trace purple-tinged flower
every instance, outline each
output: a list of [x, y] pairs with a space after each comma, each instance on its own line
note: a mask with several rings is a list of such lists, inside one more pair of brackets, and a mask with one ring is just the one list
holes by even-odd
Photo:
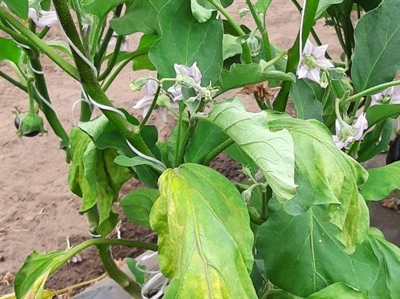
[[334, 67], [334, 66], [329, 60], [325, 58], [325, 53], [328, 45], [314, 46], [308, 39], [303, 50], [302, 56], [296, 72], [299, 79], [307, 78], [320, 84], [320, 69], [326, 69]]
[[29, 8], [28, 15], [29, 19], [30, 19], [35, 23], [37, 27], [43, 27], [48, 26], [46, 27], [51, 27], [57, 24], [58, 24], [58, 17], [55, 11], [48, 11], [40, 10], [42, 11], [37, 11], [33, 8]]
[[[160, 84], [156, 81], [149, 78], [144, 86], [145, 93], [142, 99], [139, 100], [133, 107], [133, 109], [143, 109], [142, 115], [145, 117], [149, 110], [151, 106], [154, 99], [155, 94]], [[168, 112], [167, 106], [172, 109], [172, 108], [176, 109], [179, 106], [175, 103], [169, 103], [170, 101], [169, 97], [161, 90], [159, 96], [157, 100], [157, 104], [156, 109], [161, 110], [161, 116], [164, 121], [166, 121], [166, 116]]]
[[371, 106], [379, 104], [400, 104], [400, 85], [395, 85], [397, 86], [392, 86], [378, 93], [371, 96]]
[[368, 124], [365, 113], [362, 113], [352, 125], [350, 125], [338, 118], [335, 124], [336, 131], [336, 135], [332, 136], [334, 141], [339, 149], [346, 148], [350, 144], [361, 139], [363, 135], [364, 130], [368, 129]]
[[168, 89], [168, 92], [172, 95], [173, 101], [183, 100], [182, 90], [182, 86], [190, 88], [201, 89], [197, 91], [203, 90], [200, 86], [202, 77], [202, 74], [197, 66], [197, 62], [194, 62], [192, 66], [190, 67], [184, 65], [178, 64], [174, 64], [174, 70], [175, 68], [177, 82], [173, 86]]

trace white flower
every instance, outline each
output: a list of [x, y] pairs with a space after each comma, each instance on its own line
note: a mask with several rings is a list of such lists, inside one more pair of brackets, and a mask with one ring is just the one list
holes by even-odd
[[332, 136], [334, 141], [339, 149], [346, 148], [350, 144], [361, 139], [363, 135], [364, 130], [368, 128], [368, 124], [365, 113], [362, 113], [355, 122], [351, 125], [347, 124], [342, 120], [337, 119], [335, 125], [336, 131], [336, 135]]
[[375, 94], [371, 96], [371, 106], [379, 104], [400, 104], [400, 85], [395, 85], [397, 86], [392, 86], [386, 89], [379, 93]]
[[190, 67], [183, 65], [178, 64], [174, 64], [174, 70], [175, 68], [177, 82], [173, 86], [168, 89], [168, 91], [172, 96], [174, 101], [183, 100], [182, 90], [182, 86], [190, 88], [194, 88], [201, 92], [202, 88], [199, 84], [201, 84], [202, 74], [197, 66], [197, 62], [194, 62], [192, 66]]
[[329, 60], [325, 58], [325, 53], [328, 45], [314, 46], [308, 39], [303, 50], [302, 56], [296, 72], [299, 79], [303, 78], [307, 78], [320, 84], [320, 69], [326, 69], [334, 67], [334, 66]]
[[50, 27], [56, 25], [58, 22], [58, 17], [55, 11], [46, 11], [42, 10], [38, 12], [33, 8], [29, 8], [28, 15], [29, 18], [39, 27], [46, 27], [44, 26]]
[[[146, 116], [151, 106], [154, 99], [155, 94], [159, 86], [159, 84], [155, 80], [149, 79], [144, 86], [145, 94], [142, 99], [139, 100], [133, 107], [133, 109], [143, 109], [142, 116], [144, 117]], [[156, 109], [161, 109], [161, 116], [164, 121], [166, 121], [166, 116], [168, 112], [167, 106], [170, 100], [169, 97], [164, 94], [161, 89], [159, 96], [157, 100], [157, 104]], [[175, 103], [170, 103], [171, 108], [178, 108], [178, 105]]]

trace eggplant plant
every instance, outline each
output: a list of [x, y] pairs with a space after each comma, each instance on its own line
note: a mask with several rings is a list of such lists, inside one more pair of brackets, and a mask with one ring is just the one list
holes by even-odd
[[[297, 37], [290, 49], [279, 49], [269, 37], [266, 20], [271, 0], [239, 1], [243, 8], [241, 14], [250, 14], [254, 22], [252, 29], [241, 23], [228, 11], [234, 0], [52, 0], [3, 0], [0, 9], [0, 59], [12, 65], [13, 75], [0, 70], [0, 76], [26, 93], [31, 105], [27, 115], [44, 116], [60, 140], [70, 166], [68, 181], [71, 191], [82, 199], [80, 212], [87, 217], [92, 239], [67, 250], [30, 254], [15, 277], [15, 298], [41, 298], [54, 294], [44, 288], [46, 279], [71, 258], [89, 246], [96, 246], [107, 274], [135, 298], [142, 298], [141, 286], [118, 268], [112, 258], [112, 245], [134, 246], [158, 252], [159, 268], [169, 282], [163, 291], [166, 298], [400, 298], [400, 249], [386, 240], [380, 231], [369, 224], [369, 202], [380, 200], [399, 187], [400, 161], [367, 171], [362, 164], [388, 149], [394, 129], [394, 120], [400, 116], [400, 82], [396, 76], [400, 69], [400, 2], [396, 0], [305, 0], [303, 4], [293, 1], [302, 16]], [[81, 86], [82, 99], [80, 121], [70, 132], [66, 132], [49, 96], [41, 63], [42, 56], [47, 56]], [[126, 217], [134, 223], [150, 228], [158, 234], [158, 245], [108, 237], [120, 217], [112, 208], [118, 197], [122, 184], [133, 177], [147, 186], [134, 190], [119, 201]], [[132, 93], [144, 89], [144, 97], [132, 107], [144, 111], [141, 119], [136, 118], [128, 111], [114, 106], [107, 95], [107, 90], [123, 69], [131, 64], [133, 72], [144, 69], [154, 71], [154, 77], [139, 78], [131, 82]], [[331, 60], [327, 44], [323, 46], [313, 28], [320, 17], [335, 29], [344, 54], [341, 61]], [[243, 182], [233, 182], [207, 165], [223, 151], [241, 165], [246, 178]], [[151, 115], [162, 116], [170, 112], [177, 121], [167, 141], [158, 141], [158, 128], [147, 123]], [[239, 97], [228, 98], [223, 95], [230, 90], [249, 87], [260, 109], [256, 112], [249, 112]], [[26, 118], [19, 117], [17, 128], [21, 136], [45, 131], [40, 121], [33, 131], [25, 131]], [[47, 39], [47, 33], [58, 24], [66, 43], [55, 43]], [[141, 32], [141, 39], [132, 52], [124, 48], [125, 37]], [[285, 113], [289, 101], [294, 105], [296, 118]], [[111, 54], [106, 51], [111, 39], [115, 39], [115, 49]], [[103, 111], [100, 117], [91, 117], [93, 106]]]

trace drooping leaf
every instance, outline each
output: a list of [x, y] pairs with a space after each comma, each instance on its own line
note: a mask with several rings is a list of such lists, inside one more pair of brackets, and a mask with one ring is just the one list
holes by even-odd
[[210, 121], [222, 129], [247, 155], [253, 159], [264, 175], [267, 181], [271, 186], [278, 198], [282, 201], [290, 200], [296, 193], [296, 185], [294, 181], [294, 157], [293, 140], [289, 132], [285, 129], [275, 132], [270, 131], [267, 126], [264, 112], [256, 113], [247, 112], [239, 99], [232, 99], [221, 103], [215, 104], [213, 110], [206, 120]]
[[43, 289], [47, 278], [77, 253], [71, 250], [66, 250], [64, 251], [56, 251], [43, 254], [35, 251], [27, 257], [22, 267], [15, 276], [14, 287], [16, 298], [49, 299], [53, 297], [53, 293]]
[[159, 255], [159, 263], [162, 271], [171, 281], [165, 291], [164, 298], [257, 298], [250, 277], [253, 260], [252, 249], [253, 235], [250, 229], [248, 213], [240, 194], [231, 182], [219, 173], [207, 167], [195, 164], [184, 164], [176, 169], [169, 169], [160, 177], [159, 184], [160, 196], [155, 203], [150, 213], [150, 223], [153, 229], [158, 233]]
[[213, 150], [217, 148], [225, 141], [230, 138], [219, 128], [211, 123], [204, 121], [200, 121], [196, 127], [195, 131], [191, 138], [187, 148], [185, 152], [185, 163], [197, 163], [201, 164], [204, 158]]
[[21, 54], [21, 49], [13, 40], [0, 37], [0, 45], [1, 43], [0, 52], [0, 61], [3, 60], [7, 60], [11, 61], [18, 66]]
[[18, 16], [19, 17], [25, 20], [28, 18], [28, 14], [29, 4], [28, 0], [17, 0], [19, 1], [13, 0], [4, 0], [4, 1], [11, 12]]
[[400, 190], [400, 161], [381, 167], [377, 168], [368, 169], [369, 177], [367, 181], [361, 188], [361, 193], [367, 201], [376, 201], [384, 199], [387, 196], [394, 190]]
[[269, 80], [284, 80], [295, 81], [295, 78], [293, 74], [289, 74], [281, 71], [273, 70], [268, 70], [262, 71], [261, 66], [255, 63], [243, 65], [241, 64], [234, 64], [229, 71], [222, 70], [220, 77], [215, 85], [221, 87], [217, 94], [221, 94], [226, 91], [232, 89], [249, 85], [255, 84]]
[[131, 158], [123, 155], [120, 155], [115, 158], [114, 162], [119, 165], [126, 167], [134, 167], [142, 165], [147, 165], [152, 167], [153, 169], [161, 173], [166, 169], [162, 165], [149, 160], [147, 160], [143, 158], [138, 156], [134, 157]]
[[88, 135], [78, 128], [74, 128], [71, 132], [70, 137], [70, 142], [72, 149], [72, 156], [73, 162], [70, 168], [68, 180], [71, 191], [82, 198], [82, 204], [80, 212], [83, 213], [96, 206], [99, 214], [99, 219], [98, 232], [105, 237], [114, 227], [118, 219], [117, 214], [112, 211], [113, 203], [118, 197], [120, 188], [124, 182], [128, 180], [131, 176], [127, 168], [122, 167], [114, 163], [114, 160], [117, 155], [116, 151], [111, 148], [101, 150], [97, 149]]
[[248, 168], [254, 173], [256, 172], [258, 168], [257, 165], [250, 156], [245, 153], [237, 144], [233, 144], [225, 150], [226, 154], [237, 162]]
[[144, 69], [151, 70], [155, 70], [155, 68], [148, 56], [148, 52], [150, 48], [155, 42], [158, 38], [158, 36], [154, 35], [143, 35], [140, 40], [140, 42], [135, 52], [138, 54], [143, 53], [142, 55], [137, 55], [132, 61], [132, 66], [133, 70], [140, 70]]
[[336, 225], [341, 232], [336, 236], [346, 247], [350, 252], [354, 247], [354, 245], [363, 241], [369, 226], [368, 211], [364, 199], [359, 195], [358, 188], [367, 180], [367, 172], [361, 165], [337, 148], [328, 129], [320, 122], [313, 120], [304, 120], [292, 118], [286, 115], [267, 110], [265, 118], [269, 127], [272, 131], [285, 129], [289, 131], [294, 141], [295, 163], [295, 182], [297, 186], [297, 195], [284, 205], [286, 212], [293, 215], [299, 215], [315, 205], [329, 205], [329, 211], [326, 215], [330, 222]]
[[[348, 254], [343, 246], [335, 237], [338, 229], [326, 220], [327, 206], [314, 206], [305, 213], [298, 216], [291, 216], [285, 212], [283, 205], [271, 199], [269, 209], [269, 219], [258, 229], [256, 245], [258, 251], [264, 259], [267, 276], [274, 285], [298, 296], [304, 297], [321, 290], [336, 282], [341, 282], [355, 289], [366, 293], [367, 298], [395, 298], [400, 291], [400, 285], [398, 281], [400, 273], [400, 248], [375, 235], [368, 235], [364, 242], [356, 246], [354, 253]], [[280, 244], [275, 246], [270, 244]]]
[[396, 0], [384, 0], [380, 6], [364, 15], [358, 22], [354, 32], [355, 46], [351, 72], [354, 85], [357, 91], [360, 92], [374, 86], [387, 82], [392, 81], [396, 74], [400, 68], [400, 51], [398, 51], [400, 40], [400, 19], [398, 16], [400, 13], [400, 2]]
[[159, 197], [159, 193], [157, 189], [141, 188], [128, 194], [121, 199], [120, 205], [123, 209], [124, 213], [129, 220], [134, 223], [150, 228], [149, 217], [150, 211], [155, 201]]
[[174, 68], [174, 64], [182, 64], [188, 66], [192, 66], [195, 61], [202, 74], [202, 86], [206, 86], [217, 81], [222, 65], [222, 43], [223, 33], [222, 20], [214, 17], [203, 23], [199, 23], [190, 12], [190, 2], [186, 0], [172, 0], [167, 2], [158, 17], [160, 26], [162, 30], [161, 38], [156, 42], [150, 50], [149, 55], [150, 59], [156, 68], [160, 78], [173, 78], [176, 76]]
[[224, 34], [223, 37], [223, 60], [225, 60], [241, 53], [242, 53], [242, 48], [238, 40], [238, 38], [239, 37], [228, 34]]
[[258, 0], [255, 4], [256, 9], [261, 13], [265, 13], [267, 10], [272, 1], [273, 0]]
[[119, 35], [129, 35], [136, 32], [142, 32], [149, 35], [160, 35], [160, 29], [158, 21], [158, 13], [162, 10], [165, 5], [174, 0], [135, 0], [128, 8], [124, 16], [111, 20], [110, 25]]

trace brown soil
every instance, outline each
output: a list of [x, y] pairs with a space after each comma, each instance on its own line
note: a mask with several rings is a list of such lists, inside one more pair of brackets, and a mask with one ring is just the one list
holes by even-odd
[[[0, 275], [5, 276], [8, 272], [12, 276], [22, 265], [27, 255], [34, 251], [47, 252], [66, 248], [66, 239], [69, 235], [71, 243], [75, 245], [89, 238], [85, 217], [78, 214], [80, 200], [69, 191], [67, 183], [68, 166], [65, 162], [65, 155], [58, 147], [58, 139], [46, 123], [49, 133], [35, 138], [17, 138], [13, 122], [14, 116], [11, 112], [17, 107], [24, 112], [28, 109], [27, 95], [4, 80], [0, 80], [1, 99], [0, 122], [0, 245]], [[74, 124], [72, 115], [78, 116], [78, 111], [72, 112], [71, 107], [80, 96], [80, 87], [48, 59], [43, 59], [44, 70], [51, 99], [61, 121], [68, 131]], [[278, 0], [273, 2], [268, 19], [270, 38], [278, 46], [287, 49], [293, 42], [298, 29], [299, 15], [290, 1]], [[54, 289], [60, 289], [73, 284], [94, 278], [102, 274], [103, 270], [97, 258], [96, 250], [92, 248], [82, 253], [82, 263], [66, 265], [49, 279], [47, 287]], [[128, 66], [119, 78], [110, 88], [108, 95], [116, 105], [138, 115], [131, 107], [140, 98], [140, 94], [133, 94], [128, 87], [131, 78], [147, 76], [149, 72], [143, 71], [134, 73]], [[149, 230], [136, 227], [124, 220], [121, 229], [123, 237], [150, 242], [154, 242], [156, 237]], [[340, 53], [333, 30], [322, 27], [322, 21], [318, 29], [324, 43], [331, 43], [331, 55], [337, 59]], [[227, 164], [225, 158], [218, 158], [213, 166], [228, 175], [238, 176], [238, 167], [234, 164]], [[134, 249], [123, 249], [116, 247], [113, 256], [118, 259], [137, 256], [140, 252]], [[165, 124], [153, 118], [153, 120], [160, 128], [160, 138], [165, 138], [175, 121], [170, 117]], [[0, 286], [0, 295], [12, 292], [12, 280], [7, 287], [6, 278]], [[236, 2], [229, 10], [235, 14], [239, 8], [244, 7], [244, 0]], [[130, 37], [130, 48], [134, 50], [139, 36]], [[10, 68], [4, 64], [0, 64], [1, 70], [11, 74]], [[51, 32], [53, 38], [61, 39], [55, 27]], [[257, 109], [254, 104], [249, 106], [252, 111]], [[124, 193], [131, 191], [128, 186]], [[251, 18], [246, 17], [246, 23]]]

